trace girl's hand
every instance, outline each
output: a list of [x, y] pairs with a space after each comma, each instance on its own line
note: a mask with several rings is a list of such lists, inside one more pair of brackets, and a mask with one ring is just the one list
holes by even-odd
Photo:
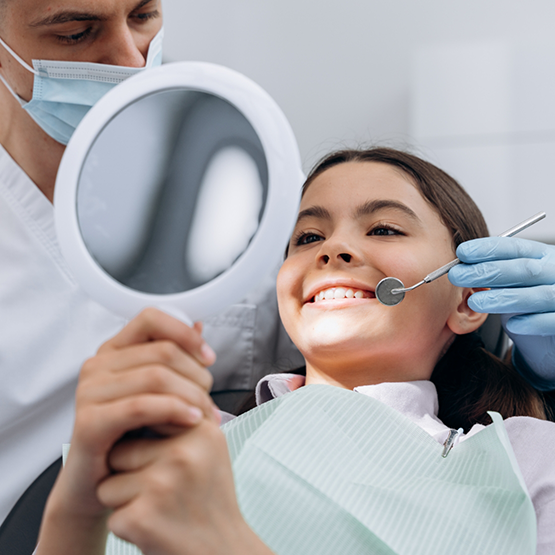
[[199, 425], [174, 436], [162, 439], [127, 441], [116, 445], [109, 458], [110, 465], [117, 473], [106, 478], [98, 489], [99, 500], [114, 511], [108, 521], [108, 528], [118, 536], [137, 545], [147, 555], [195, 555], [267, 554], [271, 553], [243, 520], [236, 499], [232, 471], [225, 437], [214, 421], [204, 419]]
[[[217, 427], [219, 420], [217, 410], [208, 393], [212, 384], [212, 378], [206, 367], [214, 363], [215, 355], [201, 338], [199, 324], [192, 328], [157, 310], [147, 309], [131, 322], [117, 335], [101, 347], [96, 355], [83, 365], [76, 394], [76, 417], [69, 456], [48, 501], [44, 522], [57, 523], [41, 531], [41, 552], [49, 537], [48, 531], [57, 531], [52, 539], [59, 547], [60, 535], [73, 533], [71, 522], [76, 522], [75, 532], [102, 528], [110, 511], [99, 502], [96, 493], [98, 485], [112, 473], [108, 463], [108, 455], [113, 446], [125, 433], [145, 426], [158, 427], [159, 431], [171, 426], [173, 431], [195, 427], [204, 419]], [[75, 552], [86, 553], [82, 546]]]

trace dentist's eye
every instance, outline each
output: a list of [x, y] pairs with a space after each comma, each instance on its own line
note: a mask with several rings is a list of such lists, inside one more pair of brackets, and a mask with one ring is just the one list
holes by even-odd
[[70, 35], [57, 35], [57, 40], [63, 43], [70, 44], [76, 44], [86, 39], [92, 32], [92, 28], [88, 28], [82, 32], [77, 33]]
[[160, 17], [160, 12], [157, 10], [146, 13], [142, 13], [134, 14], [133, 17], [142, 23], [150, 20], [155, 19]]
[[405, 235], [401, 231], [390, 225], [379, 224], [374, 227], [369, 231], [367, 235], [372, 236], [386, 236]]
[[323, 240], [323, 237], [314, 233], [300, 232], [294, 239], [293, 243], [297, 246], [304, 245], [315, 242]]

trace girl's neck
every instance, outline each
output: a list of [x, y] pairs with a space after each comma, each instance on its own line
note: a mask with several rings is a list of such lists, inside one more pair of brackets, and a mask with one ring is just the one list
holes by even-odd
[[357, 387], [389, 382], [404, 382], [424, 380], [429, 380], [432, 372], [433, 368], [400, 367], [393, 365], [384, 365], [381, 360], [379, 365], [368, 362], [364, 365], [350, 365], [346, 364], [339, 367], [316, 365], [313, 362], [306, 360], [306, 385], [324, 384], [351, 390]]

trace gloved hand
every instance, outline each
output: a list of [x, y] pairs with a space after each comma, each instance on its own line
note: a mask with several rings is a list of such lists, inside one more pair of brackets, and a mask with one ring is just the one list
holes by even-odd
[[504, 314], [502, 318], [504, 329], [515, 344], [513, 351], [513, 363], [519, 372], [538, 390], [555, 390], [555, 247], [538, 242], [516, 238], [491, 237], [468, 241], [458, 246], [456, 255], [463, 262], [450, 270], [449, 279], [455, 286], [492, 288], [488, 291], [475, 292], [469, 299], [468, 304], [475, 312]]

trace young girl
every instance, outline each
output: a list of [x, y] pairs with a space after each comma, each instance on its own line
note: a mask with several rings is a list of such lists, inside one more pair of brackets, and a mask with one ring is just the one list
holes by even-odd
[[[154, 310], [142, 314], [84, 365], [78, 390], [76, 422], [70, 454], [47, 505], [37, 554], [103, 554], [107, 528], [148, 554], [303, 554], [307, 553], [430, 554], [545, 554], [555, 552], [555, 462], [547, 447], [555, 441], [555, 423], [548, 421], [549, 405], [508, 366], [486, 353], [475, 334], [487, 316], [471, 311], [466, 301], [476, 290], [453, 287], [446, 278], [412, 291], [397, 307], [382, 306], [373, 295], [379, 280], [391, 275], [410, 285], [453, 258], [458, 243], [489, 234], [478, 208], [456, 182], [439, 169], [411, 155], [388, 149], [336, 152], [316, 167], [305, 184], [299, 216], [277, 284], [280, 313], [286, 329], [306, 360], [306, 377], [280, 375], [267, 378], [256, 391], [260, 406], [224, 426], [222, 433], [207, 394], [211, 382], [204, 367], [214, 359], [199, 339], [194, 346], [186, 342], [182, 324]], [[161, 437], [118, 441], [124, 433], [146, 425]]]

